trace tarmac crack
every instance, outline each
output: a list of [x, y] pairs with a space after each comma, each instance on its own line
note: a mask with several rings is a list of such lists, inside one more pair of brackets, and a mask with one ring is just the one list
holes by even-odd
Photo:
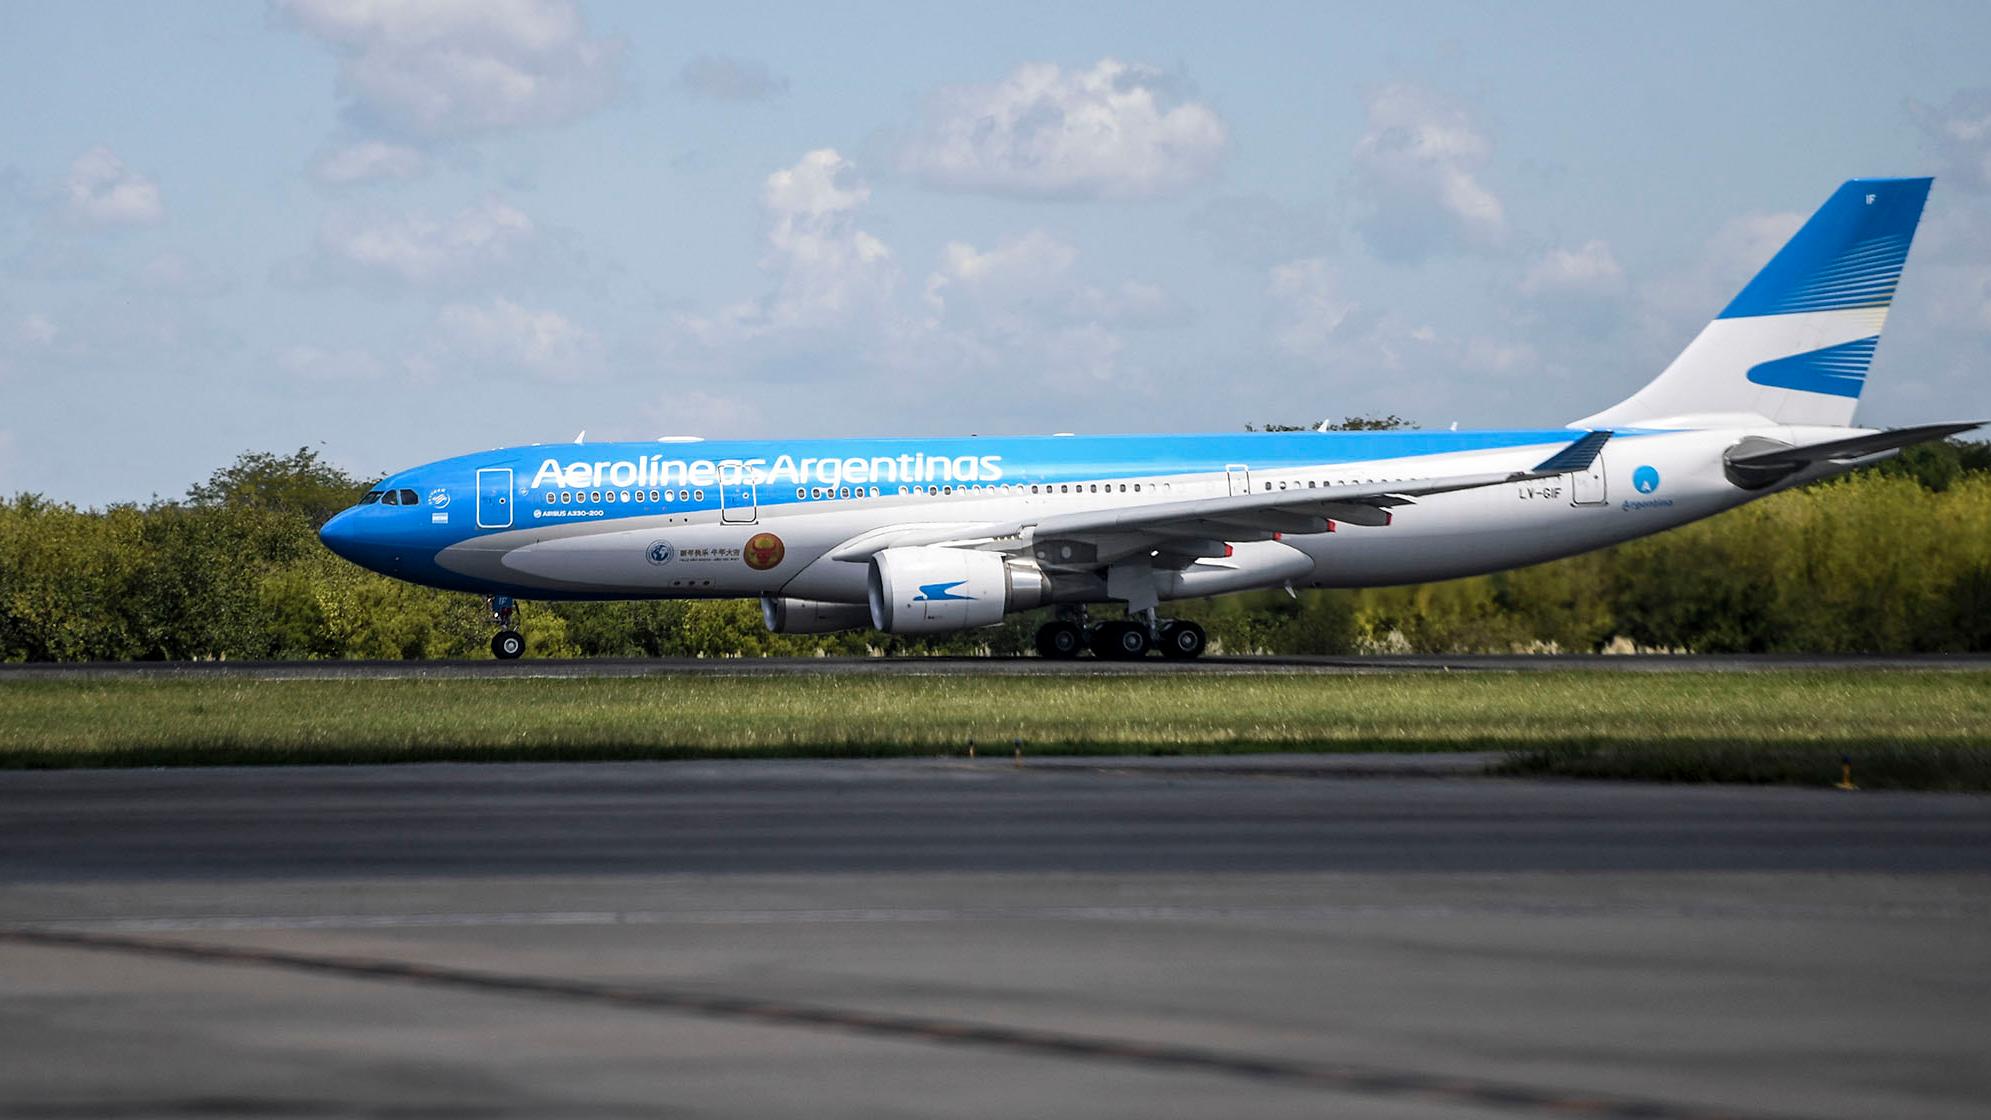
[[1771, 1120], [1764, 1116], [1677, 1102], [1576, 1092], [1480, 1078], [1253, 1055], [1220, 1049], [936, 1017], [808, 1004], [670, 988], [469, 970], [381, 958], [360, 958], [49, 928], [0, 928], [0, 940], [24, 945], [130, 954], [213, 964], [273, 968], [327, 976], [566, 1001], [633, 1010], [832, 1031], [896, 1040], [999, 1050], [1070, 1060], [1102, 1062], [1296, 1085], [1361, 1096], [1415, 1099], [1516, 1112], [1632, 1120]]

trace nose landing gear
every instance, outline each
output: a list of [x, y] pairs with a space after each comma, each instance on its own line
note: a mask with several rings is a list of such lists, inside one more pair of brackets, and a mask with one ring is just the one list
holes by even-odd
[[525, 641], [517, 625], [517, 602], [509, 596], [494, 596], [486, 599], [492, 621], [500, 626], [499, 632], [492, 638], [490, 647], [494, 657], [503, 660], [518, 659], [525, 651]]

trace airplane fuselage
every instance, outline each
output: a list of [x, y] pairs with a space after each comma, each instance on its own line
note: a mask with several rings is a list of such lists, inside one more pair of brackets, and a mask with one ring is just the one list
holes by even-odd
[[[439, 461], [388, 477], [376, 492], [415, 498], [414, 505], [373, 501], [338, 515], [325, 539], [347, 557], [393, 576], [448, 589], [543, 599], [724, 598], [771, 595], [835, 603], [865, 603], [867, 564], [832, 555], [854, 540], [908, 526], [974, 525], [1214, 497], [1524, 469], [1566, 444], [1576, 432], [1545, 430], [1338, 432], [752, 442], [671, 441], [515, 447]], [[1723, 470], [1723, 452], [1751, 435], [1801, 445], [1848, 429], [1770, 428], [1617, 432], [1589, 471], [1424, 497], [1390, 512], [1389, 525], [1332, 524], [1330, 532], [1287, 533], [1196, 561], [1195, 570], [1214, 576], [1161, 599], [1261, 587], [1353, 587], [1401, 584], [1474, 575], [1562, 557], [1671, 528], [1845, 468], [1815, 466], [1765, 489], [1742, 489]]]

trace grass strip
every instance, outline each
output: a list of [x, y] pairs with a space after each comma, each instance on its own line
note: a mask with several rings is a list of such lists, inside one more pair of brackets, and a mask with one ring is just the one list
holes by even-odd
[[1870, 788], [1991, 789], [1991, 672], [1793, 671], [1789, 672], [1628, 674], [1569, 672], [1190, 677], [1133, 676], [1027, 677], [828, 675], [794, 678], [729, 677], [704, 674], [630, 678], [17, 681], [0, 685], [0, 768], [767, 757], [868, 757], [961, 753], [973, 738], [984, 752], [1006, 752], [1015, 738], [1034, 754], [1172, 754], [1277, 751], [1504, 750], [1503, 773], [1827, 785], [1838, 779], [1841, 754], [1853, 755], [1856, 781]]

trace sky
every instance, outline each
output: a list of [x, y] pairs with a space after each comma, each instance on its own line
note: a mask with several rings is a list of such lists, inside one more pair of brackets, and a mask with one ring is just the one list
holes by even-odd
[[1862, 403], [1862, 424], [1991, 417], [1991, 12], [1988, 4], [784, 4], [675, 5], [551, 0], [234, 0], [158, 3], [0, 3], [0, 488], [89, 506], [175, 495], [245, 451], [309, 448], [362, 477], [496, 445], [614, 439], [1205, 431], [1393, 412], [1426, 427], [1559, 425], [1615, 403], [1655, 375], [1843, 178], [1933, 174], [1937, 181]]

